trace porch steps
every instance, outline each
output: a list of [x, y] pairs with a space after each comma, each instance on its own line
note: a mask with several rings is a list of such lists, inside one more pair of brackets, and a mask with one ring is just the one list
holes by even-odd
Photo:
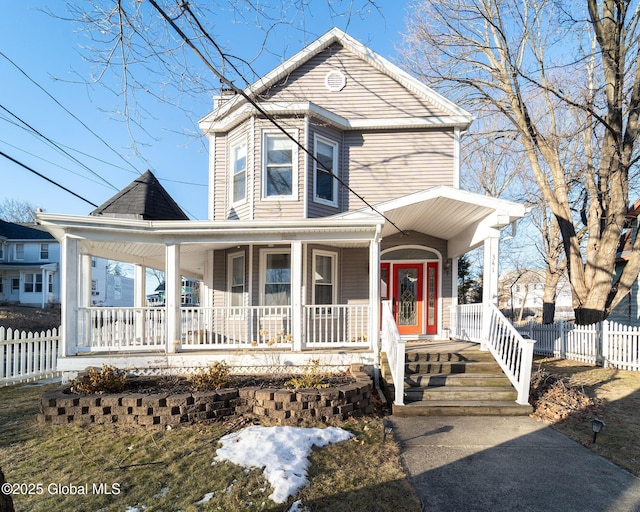
[[[393, 414], [400, 416], [442, 416], [465, 415], [529, 415], [532, 411], [531, 406], [516, 404], [517, 393], [489, 351], [480, 351], [478, 344], [442, 341], [407, 343], [405, 359], [404, 406], [392, 406]], [[392, 403], [395, 391], [389, 367], [383, 353], [382, 369], [383, 383], [387, 397]]]

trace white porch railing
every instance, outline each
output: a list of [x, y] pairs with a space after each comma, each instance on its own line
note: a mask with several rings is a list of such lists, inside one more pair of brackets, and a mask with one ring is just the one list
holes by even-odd
[[493, 304], [482, 305], [474, 304], [470, 305], [461, 305], [454, 308], [456, 309], [453, 336], [457, 338], [480, 342], [491, 352], [515, 388], [518, 394], [517, 403], [522, 404], [528, 403], [533, 355], [533, 348], [535, 340], [524, 339], [515, 328]]
[[165, 308], [158, 307], [123, 308], [111, 307], [91, 307], [80, 309], [78, 313], [79, 332], [77, 352], [99, 351], [136, 350], [157, 350], [165, 347], [166, 343]]
[[0, 326], [0, 385], [6, 385], [52, 377], [57, 375], [57, 361], [60, 337], [58, 329], [54, 329], [37, 333], [6, 329]]
[[258, 347], [292, 347], [293, 339], [291, 329], [291, 306], [249, 306], [247, 307], [215, 307], [211, 308], [197, 307], [189, 307], [181, 308], [181, 322], [182, 330], [181, 349], [232, 349]]
[[303, 329], [304, 345], [308, 347], [360, 346], [369, 347], [368, 335], [370, 306], [366, 305], [347, 305], [303, 306]]
[[394, 404], [399, 406], [404, 405], [404, 384], [405, 356], [406, 342], [401, 339], [393, 314], [390, 301], [383, 301], [382, 306], [382, 328], [381, 337], [382, 351], [387, 354], [387, 358], [394, 383], [395, 396], [394, 397]]

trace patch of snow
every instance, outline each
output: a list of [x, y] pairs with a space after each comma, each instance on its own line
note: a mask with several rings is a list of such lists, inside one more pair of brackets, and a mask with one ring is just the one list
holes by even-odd
[[161, 489], [160, 492], [154, 495], [153, 498], [158, 499], [166, 497], [169, 491], [169, 487], [165, 487]]
[[308, 512], [308, 508], [304, 507], [301, 500], [296, 500], [292, 505], [288, 512]]
[[201, 505], [207, 503], [212, 499], [215, 494], [215, 492], [209, 492], [211, 493], [206, 493], [202, 499], [197, 502], [195, 502], [195, 505]]
[[262, 468], [265, 479], [270, 482], [274, 490], [270, 497], [275, 503], [283, 503], [302, 487], [308, 484], [307, 472], [311, 450], [314, 445], [320, 447], [333, 443], [345, 441], [354, 436], [347, 431], [336, 427], [320, 428], [274, 427], [251, 426], [236, 432], [229, 434], [221, 438], [222, 447], [218, 449], [215, 461], [229, 461], [235, 464], [249, 468]]

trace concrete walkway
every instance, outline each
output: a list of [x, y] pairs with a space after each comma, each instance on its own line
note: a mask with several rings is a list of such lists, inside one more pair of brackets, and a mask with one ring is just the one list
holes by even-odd
[[[557, 512], [640, 512], [640, 480], [629, 473], [547, 426], [528, 417], [417, 417], [403, 418], [391, 416], [394, 427], [394, 436], [401, 444], [401, 457], [411, 483], [422, 502], [424, 510], [429, 512], [532, 511]], [[607, 435], [604, 429], [600, 436]]]

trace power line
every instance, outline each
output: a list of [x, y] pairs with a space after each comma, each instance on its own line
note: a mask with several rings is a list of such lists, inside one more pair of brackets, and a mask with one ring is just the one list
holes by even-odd
[[[243, 90], [239, 88], [218, 71], [214, 65], [210, 63], [189, 37], [184, 33], [171, 17], [157, 4], [155, 0], [148, 0], [151, 4], [166, 21], [192, 50], [196, 55], [219, 80], [236, 94], [240, 95], [246, 100], [263, 116], [297, 146], [301, 150], [305, 153], [327, 173], [333, 177], [336, 181], [350, 192], [372, 210], [380, 215], [396, 229], [401, 234], [406, 234], [392, 220], [379, 211], [362, 196], [352, 189], [348, 184], [329, 169], [311, 152], [286, 130], [286, 128], [280, 124], [276, 118], [267, 112], [251, 97]], [[179, 5], [184, 11], [188, 12], [206, 38], [219, 50], [218, 46], [204, 29], [195, 15], [191, 10], [187, 2], [183, 2]], [[221, 53], [222, 59], [230, 64], [235, 70], [235, 67], [223, 53]], [[243, 80], [247, 82], [243, 75], [238, 73]]]
[[0, 55], [10, 63], [30, 81], [40, 89], [61, 108], [68, 114], [81, 124], [85, 128], [123, 161], [133, 169], [138, 175], [142, 174], [133, 164], [126, 159], [106, 141], [60, 102], [42, 86], [32, 78], [17, 64], [0, 50]]
[[35, 174], [41, 178], [58, 187], [78, 198], [94, 207], [99, 207], [97, 205], [51, 179], [36, 171], [30, 167], [8, 155], [0, 150], [0, 155], [31, 172]]
[[68, 157], [87, 170], [92, 174], [98, 178], [110, 187], [117, 191], [120, 190], [97, 173], [91, 169], [68, 152], [62, 148], [54, 141], [46, 136], [30, 125], [25, 121], [17, 115], [12, 112], [1, 104], [0, 103], [0, 108], [9, 114], [27, 127], [39, 136], [51, 144]]

